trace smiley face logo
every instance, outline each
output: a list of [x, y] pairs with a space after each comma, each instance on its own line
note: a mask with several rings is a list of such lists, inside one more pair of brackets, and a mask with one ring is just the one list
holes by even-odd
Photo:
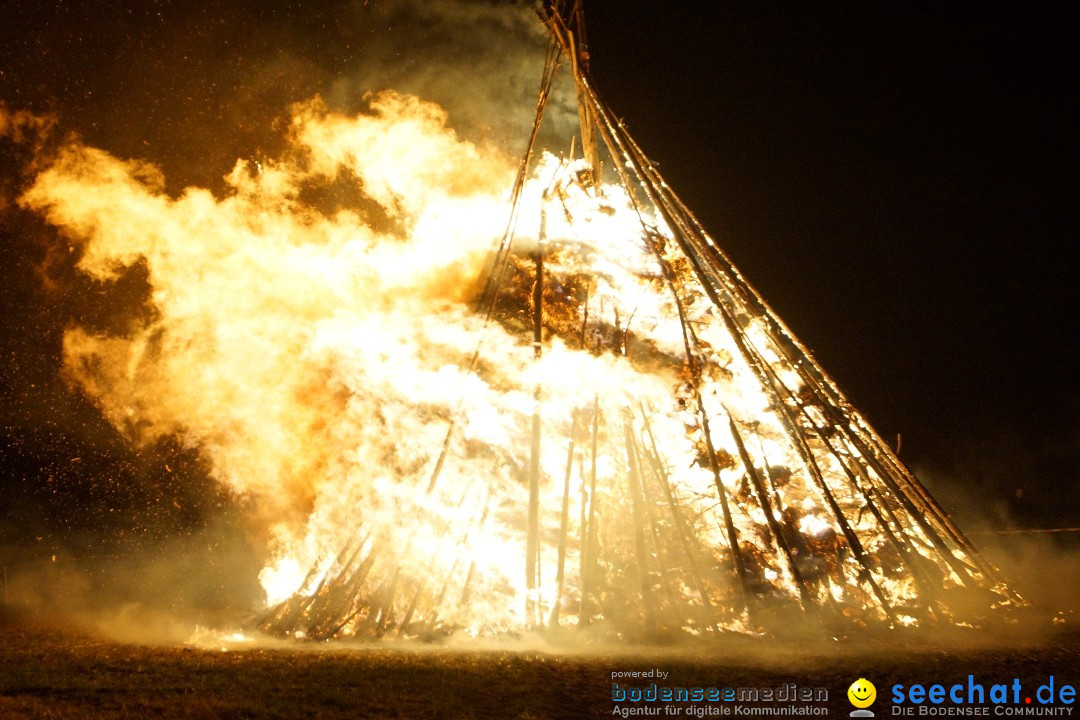
[[867, 708], [876, 700], [876, 688], [872, 683], [864, 678], [859, 678], [848, 689], [848, 698], [852, 705], [857, 708]]

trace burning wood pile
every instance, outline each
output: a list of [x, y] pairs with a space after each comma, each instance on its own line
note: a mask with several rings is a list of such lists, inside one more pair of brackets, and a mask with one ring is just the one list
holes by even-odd
[[[484, 408], [409, 408], [448, 428], [441, 444], [386, 458], [388, 466], [409, 468], [378, 489], [394, 499], [377, 517], [367, 517], [359, 497], [352, 534], [336, 553], [319, 555], [301, 580], [258, 623], [265, 632], [316, 639], [393, 636], [428, 637], [459, 631], [478, 635], [530, 629], [592, 626], [624, 637], [766, 629], [787, 611], [812, 614], [826, 622], [909, 624], [957, 620], [973, 598], [982, 610], [1011, 598], [972, 545], [702, 228], [595, 93], [582, 58], [579, 10], [544, 14], [552, 42], [537, 105], [537, 129], [561, 54], [570, 60], [581, 107], [585, 159], [564, 161], [545, 153], [534, 169], [532, 140], [514, 182], [508, 229], [490, 256], [474, 301], [475, 321], [498, 330], [499, 341], [479, 330], [475, 350], [459, 349], [457, 367], [466, 371], [480, 396], [500, 398]], [[615, 184], [601, 184], [599, 145], [606, 150]]]
[[[248, 502], [252, 531], [267, 559], [260, 575], [269, 608], [257, 623], [265, 633], [307, 638], [477, 636], [561, 628], [629, 638], [768, 631], [790, 614], [849, 625], [957, 622], [1013, 599], [960, 531], [713, 241], [594, 91], [589, 78], [578, 6], [541, 14], [551, 36], [531, 136], [518, 168], [501, 153], [458, 138], [441, 107], [391, 90], [366, 96], [366, 110], [350, 116], [316, 98], [292, 108], [282, 156], [237, 162], [218, 193], [194, 186], [169, 195], [160, 169], [67, 139], [39, 162], [19, 204], [59, 229], [57, 252], [77, 259], [77, 271], [103, 286], [134, 272], [146, 285], [145, 308], [112, 328], [73, 324], [63, 335], [65, 373], [134, 444], [177, 437], [205, 460], [209, 473]], [[564, 159], [538, 149], [535, 142], [557, 69], [570, 64], [581, 124], [581, 152]]]

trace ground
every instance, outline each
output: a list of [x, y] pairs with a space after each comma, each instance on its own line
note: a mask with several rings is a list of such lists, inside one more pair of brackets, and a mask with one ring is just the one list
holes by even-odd
[[[0, 718], [516, 718], [532, 720], [612, 716], [612, 672], [663, 670], [672, 686], [778, 687], [790, 683], [828, 690], [830, 717], [848, 717], [847, 688], [856, 678], [865, 677], [878, 685], [878, 700], [872, 708], [880, 718], [892, 714], [890, 691], [894, 684], [966, 683], [969, 674], [986, 687], [1019, 679], [1027, 695], [1054, 676], [1055, 688], [1080, 682], [1080, 635], [1062, 632], [1036, 640], [1013, 633], [925, 635], [809, 643], [733, 639], [722, 648], [655, 647], [591, 653], [546, 647], [497, 646], [475, 649], [441, 646], [382, 646], [344, 647], [281, 645], [241, 649], [197, 649], [180, 643], [151, 645], [118, 641], [67, 620], [8, 609], [0, 612]], [[621, 684], [649, 685], [649, 680], [621, 680]]]

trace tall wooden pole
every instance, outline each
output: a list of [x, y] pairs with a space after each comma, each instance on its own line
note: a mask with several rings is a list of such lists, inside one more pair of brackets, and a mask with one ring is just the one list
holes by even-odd
[[560, 610], [564, 589], [568, 526], [569, 526], [570, 482], [572, 472], [574, 453], [574, 438], [577, 427], [577, 414], [575, 410], [571, 424], [564, 478], [559, 537], [557, 555], [556, 592], [548, 624], [553, 628], [558, 626]]
[[[527, 589], [526, 616], [530, 623], [539, 624], [539, 606], [537, 597], [539, 556], [539, 509], [541, 442], [541, 387], [538, 382], [534, 392], [534, 406], [532, 422], [526, 563], [526, 585]], [[535, 267], [535, 278], [532, 295], [534, 359], [539, 360], [542, 352], [543, 320], [543, 275], [544, 271], [543, 242], [546, 229], [546, 215], [542, 203], [541, 212], [540, 230], [537, 246], [533, 256]]]
[[644, 628], [646, 636], [653, 636], [656, 631], [656, 624], [653, 593], [648, 571], [648, 554], [646, 546], [646, 521], [640, 469], [634, 442], [629, 412], [628, 410], [624, 422], [624, 433], [629, 472], [628, 477], [630, 489], [632, 512], [634, 527], [635, 552], [638, 566], [638, 576], [642, 598]]
[[593, 577], [595, 557], [594, 558], [596, 512], [597, 455], [598, 441], [599, 408], [598, 395], [594, 395], [594, 400], [592, 413], [590, 482], [588, 496], [589, 502], [588, 515], [583, 526], [584, 547], [581, 552], [582, 573], [581, 588], [581, 598], [579, 614], [579, 626], [587, 625], [590, 616], [588, 608], [588, 597], [590, 593]]
[[[575, 82], [578, 102], [578, 112], [583, 155], [591, 170], [593, 183], [598, 185], [601, 171], [599, 155], [599, 147], [596, 135], [595, 121], [587, 99], [582, 93], [579, 82]], [[572, 65], [572, 71], [576, 79], [583, 73], [587, 73], [589, 69], [589, 56], [586, 43], [583, 8], [581, 0], [577, 0], [567, 19], [567, 36], [570, 46], [570, 58]]]

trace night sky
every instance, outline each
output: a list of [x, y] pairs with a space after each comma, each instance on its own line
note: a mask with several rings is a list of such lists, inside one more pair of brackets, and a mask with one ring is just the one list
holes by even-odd
[[966, 15], [929, 4], [888, 8], [883, 4], [715, 4], [705, 14], [632, 12], [634, 21], [612, 31], [629, 11], [621, 4], [593, 8], [588, 19], [596, 83], [675, 187], [753, 282], [887, 439], [903, 434], [903, 459], [1010, 503], [1017, 517], [1052, 524], [1051, 514], [1076, 518], [1079, 397], [1073, 336], [1079, 314], [1073, 242], [1077, 235], [1075, 28], [1051, 10], [990, 10]]
[[[948, 508], [974, 527], [1050, 527], [1080, 525], [1080, 398], [1073, 338], [1078, 323], [1076, 158], [1077, 34], [1063, 12], [1049, 7], [943, 11], [939, 5], [712, 3], [702, 9], [668, 3], [587, 2], [587, 24], [595, 85], [671, 184], [884, 437], [903, 436], [901, 453]], [[289, 104], [322, 92], [336, 108], [353, 109], [365, 90], [389, 86], [446, 100], [440, 62], [470, 72], [479, 87], [491, 72], [491, 88], [447, 107], [465, 134], [520, 150], [541, 66], [507, 70], [499, 60], [516, 39], [496, 47], [432, 19], [410, 20], [425, 3], [244, 1], [226, 3], [9, 0], [0, 13], [0, 99], [9, 109], [56, 113], [60, 137], [70, 132], [121, 157], [147, 159], [162, 166], [172, 192], [194, 183], [217, 189], [237, 158], [273, 157], [280, 144], [280, 120]], [[65, 325], [118, 329], [140, 311], [146, 280], [134, 273], [118, 286], [100, 287], [76, 278], [70, 262], [42, 250], [52, 230], [14, 206], [30, 153], [0, 137], [0, 359], [0, 550], [11, 556], [38, 542], [84, 553], [104, 532], [113, 544], [184, 536], [230, 505], [194, 452], [171, 442], [134, 452], [59, 375], [59, 343]], [[521, 98], [513, 118], [492, 109], [499, 97]]]

